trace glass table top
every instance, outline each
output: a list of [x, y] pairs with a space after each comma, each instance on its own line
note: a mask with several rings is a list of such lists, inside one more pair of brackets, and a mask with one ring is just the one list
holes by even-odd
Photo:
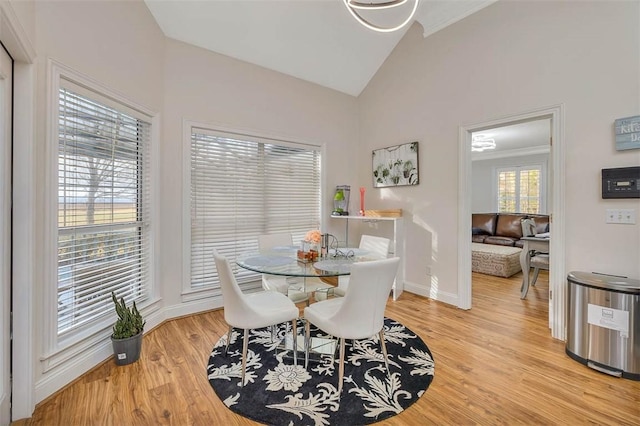
[[274, 247], [267, 251], [247, 253], [237, 257], [236, 262], [240, 267], [260, 273], [293, 277], [333, 277], [350, 274], [350, 266], [356, 262], [374, 260], [373, 256], [367, 256], [367, 252], [361, 249], [347, 248], [331, 250], [329, 255], [324, 258], [319, 258], [315, 261], [304, 262], [297, 258], [298, 246], [284, 246], [282, 247]]

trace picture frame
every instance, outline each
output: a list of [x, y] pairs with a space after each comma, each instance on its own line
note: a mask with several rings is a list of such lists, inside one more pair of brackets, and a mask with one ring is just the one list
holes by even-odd
[[413, 142], [377, 149], [372, 151], [372, 167], [373, 187], [377, 188], [401, 186], [408, 186], [419, 185], [418, 141]]

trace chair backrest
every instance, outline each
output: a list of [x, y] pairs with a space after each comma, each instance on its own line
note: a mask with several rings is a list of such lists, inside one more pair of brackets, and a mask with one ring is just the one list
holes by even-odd
[[377, 257], [384, 258], [388, 256], [390, 241], [388, 238], [374, 236], [368, 235], [362, 235], [361, 238], [359, 248], [369, 251]]
[[340, 324], [342, 337], [350, 339], [358, 339], [371, 337], [380, 331], [383, 325], [385, 308], [396, 276], [400, 258], [395, 257], [351, 264], [350, 282], [341, 305], [332, 318], [334, 322]]
[[277, 233], [275, 234], [266, 234], [258, 236], [258, 246], [260, 251], [264, 251], [274, 247], [283, 246], [292, 246], [292, 235], [289, 233]]
[[221, 286], [223, 300], [225, 321], [231, 326], [243, 328], [242, 326], [247, 319], [252, 315], [253, 309], [246, 303], [244, 295], [238, 285], [227, 258], [221, 255], [214, 249], [213, 254]]
[[[366, 256], [370, 255], [375, 258], [387, 258], [389, 250], [390, 240], [387, 238], [369, 235], [366, 234], [361, 236], [359, 248], [367, 251]], [[350, 276], [347, 275], [338, 277], [338, 287], [345, 288], [349, 285], [350, 280]]]

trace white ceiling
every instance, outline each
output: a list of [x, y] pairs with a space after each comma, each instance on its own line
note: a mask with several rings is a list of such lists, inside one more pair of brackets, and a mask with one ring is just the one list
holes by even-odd
[[481, 135], [485, 138], [492, 139], [496, 142], [496, 149], [482, 152], [472, 152], [472, 158], [476, 160], [497, 158], [510, 156], [548, 153], [550, 151], [551, 119], [542, 119], [485, 130], [473, 133], [473, 136]]
[[[409, 25], [394, 33], [377, 33], [362, 26], [350, 15], [342, 0], [144, 0], [147, 6], [166, 36], [180, 41], [273, 70], [351, 95], [358, 96], [409, 28]], [[473, 154], [474, 160], [549, 149], [550, 120], [540, 120], [478, 132], [496, 141], [496, 150]], [[491, 4], [497, 0], [421, 0], [414, 19], [422, 26], [425, 37]], [[402, 21], [415, 0], [409, 0], [394, 15], [388, 10], [365, 16], [376, 24], [391, 25]]]
[[[409, 25], [394, 33], [378, 33], [361, 26], [350, 14], [341, 0], [146, 0], [144, 1], [166, 36], [181, 41], [311, 82], [354, 96], [359, 95], [408, 29]], [[491, 4], [497, 0], [421, 0], [415, 18], [422, 26], [425, 37]], [[410, 0], [394, 10], [382, 10], [366, 17], [379, 25], [391, 25], [402, 21], [412, 6], [414, 0]]]

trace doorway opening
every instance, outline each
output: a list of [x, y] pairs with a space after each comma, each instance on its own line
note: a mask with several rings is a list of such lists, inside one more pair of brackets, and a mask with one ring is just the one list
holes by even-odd
[[550, 262], [552, 266], [549, 272], [549, 326], [553, 337], [564, 340], [564, 317], [566, 292], [564, 282], [564, 171], [564, 150], [562, 140], [563, 106], [559, 105], [489, 121], [459, 127], [459, 223], [458, 282], [459, 308], [470, 309], [472, 304], [471, 243], [471, 217], [473, 210], [472, 190], [475, 178], [472, 178], [472, 143], [474, 135], [481, 135], [485, 139], [491, 139], [489, 130], [516, 128], [527, 123], [544, 122], [549, 123], [549, 132], [552, 140], [549, 152], [548, 169], [545, 174], [547, 178], [550, 196], [545, 198], [545, 207], [550, 217], [550, 227], [553, 231], [553, 237], [550, 241]]

